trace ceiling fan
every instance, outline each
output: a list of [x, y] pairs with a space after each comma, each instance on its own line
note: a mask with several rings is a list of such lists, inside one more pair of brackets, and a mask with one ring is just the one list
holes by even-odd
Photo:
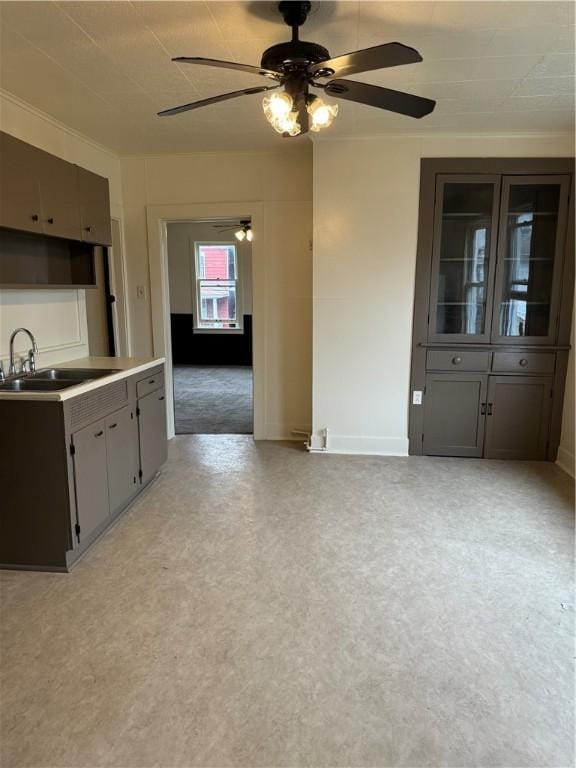
[[[420, 62], [422, 58], [415, 49], [396, 42], [380, 45], [331, 58], [328, 50], [320, 44], [299, 40], [299, 27], [305, 23], [312, 3], [300, 0], [285, 0], [277, 4], [286, 24], [292, 28], [292, 40], [272, 46], [263, 53], [260, 67], [199, 57], [176, 57], [173, 62], [217, 67], [261, 75], [276, 82], [274, 85], [247, 88], [171, 108], [158, 113], [161, 117], [173, 115], [241, 96], [283, 89], [263, 98], [264, 115], [276, 131], [286, 137], [300, 135], [310, 130], [319, 131], [331, 125], [338, 111], [338, 106], [325, 103], [323, 99], [309, 92], [310, 87], [322, 90], [328, 95], [420, 119], [434, 110], [436, 101], [398, 91], [340, 78], [344, 76], [385, 68]], [[316, 82], [327, 78], [334, 78], [324, 82]]]
[[221, 233], [225, 233], [230, 231], [234, 231], [234, 235], [237, 240], [241, 241], [245, 239], [249, 242], [253, 242], [253, 233], [250, 219], [242, 219], [238, 222], [226, 222], [213, 224], [213, 227]]

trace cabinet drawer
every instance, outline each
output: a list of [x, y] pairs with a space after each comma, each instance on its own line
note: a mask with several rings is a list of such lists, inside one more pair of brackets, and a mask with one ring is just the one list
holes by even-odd
[[492, 370], [500, 372], [529, 373], [553, 373], [555, 366], [555, 353], [545, 353], [495, 352], [493, 358]]
[[136, 384], [137, 397], [140, 398], [160, 388], [164, 387], [164, 374], [160, 371], [150, 373], [146, 378], [138, 380]]
[[478, 351], [456, 350], [429, 350], [427, 354], [427, 370], [450, 371], [486, 371], [489, 367], [489, 362], [490, 352]]

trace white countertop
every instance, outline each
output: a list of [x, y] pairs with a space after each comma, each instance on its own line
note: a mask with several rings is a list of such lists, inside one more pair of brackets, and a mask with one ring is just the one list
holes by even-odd
[[[56, 391], [10, 391], [0, 390], [0, 401], [5, 400], [64, 401], [98, 388], [159, 365], [165, 362], [165, 358], [145, 357], [85, 357], [46, 367], [46, 371], [52, 368], [59, 369], [113, 369], [118, 372], [96, 379], [90, 380]], [[37, 373], [43, 369], [39, 368]]]

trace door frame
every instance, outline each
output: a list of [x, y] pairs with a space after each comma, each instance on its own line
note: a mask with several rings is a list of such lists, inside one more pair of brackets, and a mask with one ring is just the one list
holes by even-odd
[[253, 331], [253, 405], [254, 427], [253, 436], [255, 440], [265, 439], [266, 388], [265, 384], [266, 354], [265, 336], [266, 274], [266, 262], [264, 252], [264, 227], [263, 204], [259, 202], [231, 203], [196, 203], [169, 205], [150, 205], [146, 207], [147, 220], [153, 347], [155, 356], [164, 358], [166, 362], [165, 371], [167, 420], [168, 439], [175, 436], [173, 379], [171, 339], [167, 235], [167, 224], [205, 219], [215, 219], [250, 218], [255, 235], [252, 245]]

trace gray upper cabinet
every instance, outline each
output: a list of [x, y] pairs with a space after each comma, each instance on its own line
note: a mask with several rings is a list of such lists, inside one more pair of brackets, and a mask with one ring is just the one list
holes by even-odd
[[498, 262], [492, 331], [492, 339], [495, 343], [520, 344], [532, 343], [553, 344], [556, 339], [558, 308], [565, 242], [570, 178], [566, 176], [504, 176], [499, 226]]
[[111, 245], [112, 240], [111, 229], [110, 208], [108, 180], [82, 168], [77, 167], [77, 181], [80, 206], [81, 230], [81, 237], [83, 241], [96, 244]]
[[469, 176], [437, 176], [430, 295], [429, 339], [448, 342], [471, 341], [489, 341], [492, 303], [492, 290], [496, 260], [496, 226], [500, 189], [500, 177], [487, 175]]
[[485, 457], [495, 459], [514, 459], [541, 460], [545, 458], [549, 433], [549, 419], [552, 391], [552, 379], [548, 377], [491, 376], [489, 380], [486, 423]]
[[106, 447], [106, 420], [101, 420], [73, 434], [72, 441], [74, 448], [74, 482], [76, 502], [77, 519], [80, 530], [79, 536], [80, 540], [89, 536], [95, 529], [106, 521], [109, 515], [107, 456]]
[[426, 378], [426, 388], [425, 392], [426, 408], [424, 416], [423, 451], [426, 455], [477, 457], [482, 456], [483, 446], [486, 404], [487, 375], [456, 373], [458, 374], [428, 374]]
[[138, 463], [136, 424], [133, 408], [129, 405], [114, 413], [106, 419], [106, 441], [109, 506], [112, 513], [124, 506], [128, 499], [137, 491]]
[[65, 239], [105, 245], [111, 245], [110, 201], [108, 180], [28, 144], [4, 132], [0, 132], [0, 227], [52, 236]]
[[36, 233], [42, 233], [42, 216], [39, 181], [34, 171], [38, 158], [38, 150], [8, 134], [0, 133], [0, 225], [7, 228]]
[[163, 389], [159, 389], [138, 400], [138, 419], [140, 454], [141, 481], [144, 485], [151, 479], [166, 460], [167, 456], [167, 439], [165, 394]]
[[44, 234], [68, 239], [81, 240], [80, 216], [76, 180], [76, 167], [71, 164], [44, 152], [38, 152], [38, 162], [36, 168], [40, 189], [42, 217], [42, 230]]

